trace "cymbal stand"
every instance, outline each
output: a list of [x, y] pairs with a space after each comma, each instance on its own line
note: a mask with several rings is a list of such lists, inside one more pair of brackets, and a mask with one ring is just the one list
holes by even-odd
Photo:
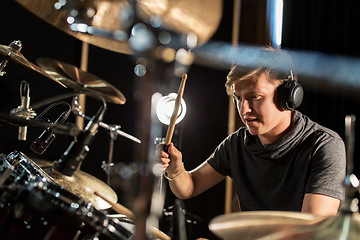
[[355, 121], [356, 119], [354, 115], [349, 115], [345, 117], [345, 132], [346, 154], [346, 176], [344, 181], [345, 189], [345, 200], [341, 204], [340, 209], [341, 213], [354, 213], [358, 211], [358, 199], [354, 197], [355, 193], [359, 191], [359, 179], [355, 176], [353, 172], [354, 160], [353, 155], [354, 157], [355, 134]]
[[[104, 128], [110, 131], [114, 131], [119, 135], [129, 139], [135, 142], [140, 143], [141, 143], [141, 140], [127, 133], [120, 130], [121, 126], [119, 125], [109, 125], [103, 122], [99, 122], [99, 126]], [[75, 115], [83, 117], [85, 119], [89, 120], [92, 119], [88, 116], [87, 116], [82, 112], [81, 107], [78, 103], [78, 99], [76, 95], [73, 99], [72, 104], [72, 110]]]
[[[108, 159], [107, 168], [108, 171], [106, 171], [107, 175], [107, 185], [111, 186], [110, 185], [110, 179], [111, 169], [113, 158], [114, 145], [114, 141], [116, 140], [118, 136], [118, 132], [116, 131], [121, 127], [118, 125], [110, 125], [109, 132], [110, 136], [109, 153]], [[104, 166], [104, 165], [105, 164], [101, 165]]]

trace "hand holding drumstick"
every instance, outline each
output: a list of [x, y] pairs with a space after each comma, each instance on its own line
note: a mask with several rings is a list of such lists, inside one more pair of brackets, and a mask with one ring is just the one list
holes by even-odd
[[164, 145], [164, 149], [167, 153], [169, 145], [172, 139], [173, 134], [177, 117], [181, 102], [187, 78], [187, 74], [183, 74], [181, 83], [180, 84], [175, 102], [174, 107], [170, 121], [167, 131]]
[[[164, 149], [159, 149], [159, 146], [157, 150], [159, 155], [160, 161], [165, 169], [167, 170], [168, 176], [164, 175], [168, 180], [172, 179], [182, 173], [184, 169], [182, 162], [182, 156], [181, 152], [177, 150], [171, 142], [180, 105], [184, 90], [187, 78], [187, 74], [183, 74], [181, 83], [180, 84], [175, 102], [174, 108], [167, 131], [165, 141], [163, 145], [159, 145]], [[171, 162], [170, 159], [170, 154], [171, 156]]]

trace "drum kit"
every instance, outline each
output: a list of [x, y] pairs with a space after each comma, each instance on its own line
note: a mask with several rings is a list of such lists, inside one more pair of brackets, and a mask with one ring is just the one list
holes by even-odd
[[[65, 88], [72, 89], [73, 93], [57, 96], [29, 106], [29, 85], [24, 81], [20, 84], [21, 105], [9, 114], [0, 113], [0, 119], [2, 123], [19, 126], [19, 140], [26, 140], [26, 130], [29, 125], [45, 129], [43, 133], [30, 147], [35, 153], [42, 154], [52, 142], [55, 133], [72, 136], [74, 139], [59, 161], [52, 162], [41, 159], [30, 158], [20, 151], [15, 150], [8, 155], [0, 154], [0, 239], [48, 239], [52, 240], [63, 239], [107, 239], [112, 240], [133, 239], [135, 235], [135, 213], [118, 203], [117, 193], [105, 183], [80, 169], [82, 162], [85, 158], [99, 126], [106, 128], [137, 143], [142, 143], [139, 139], [102, 122], [107, 103], [126, 104], [126, 98], [116, 87], [92, 74], [82, 70], [70, 64], [49, 58], [38, 58], [35, 64], [31, 62], [21, 53], [22, 45], [20, 41], [15, 41], [8, 45], [0, 45], [1, 60], [0, 65], [1, 77], [5, 74], [4, 69], [9, 62], [14, 62], [39, 74]], [[178, 39], [174, 36], [186, 36], [191, 32], [194, 46], [206, 42], [216, 29], [220, 21], [222, 4], [222, 0], [208, 0], [205, 5], [192, 5], [190, 0], [161, 2], [155, 1], [96, 1], [76, 1], [38, 0], [33, 2], [18, 0], [17, 3], [46, 22], [82, 41], [102, 48], [121, 53], [131, 54], [142, 49], [130, 44], [129, 23], [152, 22], [153, 28], [161, 19], [161, 26], [170, 31], [162, 31], [162, 41], [168, 41], [168, 46], [177, 46], [190, 39]], [[72, 104], [66, 104], [69, 108], [53, 123], [40, 118], [51, 107], [67, 97], [73, 97]], [[84, 114], [78, 101], [79, 93], [100, 100], [102, 105], [94, 116], [89, 117]], [[82, 131], [77, 125], [65, 122], [71, 112], [89, 121]], [[155, 227], [149, 226], [148, 239], [171, 239], [167, 235]], [[52, 105], [37, 117], [33, 110], [50, 104]], [[108, 209], [117, 212], [116, 216], [108, 214]], [[187, 20], [179, 18], [179, 14], [188, 18]], [[143, 25], [139, 24], [137, 29], [141, 30]], [[139, 42], [138, 39], [131, 42]]]
[[[8, 46], [0, 44], [0, 53], [4, 59], [0, 64], [0, 73], [4, 74], [3, 70], [8, 62], [15, 62], [55, 82], [61, 86], [74, 90], [73, 96], [84, 93], [103, 102], [103, 107], [91, 118], [84, 115], [74, 101], [70, 110], [90, 121], [82, 132], [73, 125], [60, 122], [52, 123], [32, 119], [34, 115], [29, 106], [23, 108], [9, 115], [1, 113], [0, 120], [25, 127], [31, 125], [52, 130], [51, 134], [55, 132], [77, 137], [79, 141], [74, 141], [60, 160], [55, 163], [38, 159], [31, 159], [24, 154], [15, 150], [8, 155], [0, 154], [0, 239], [48, 239], [53, 240], [80, 239], [101, 239], [112, 240], [133, 239], [135, 232], [135, 217], [133, 213], [117, 202], [117, 195], [107, 184], [87, 173], [80, 170], [80, 166], [96, 133], [98, 125], [109, 129], [111, 127], [101, 121], [107, 102], [118, 104], [126, 104], [126, 98], [117, 88], [96, 76], [67, 63], [47, 58], [37, 58], [37, 65], [27, 60], [21, 53], [21, 41], [15, 41]], [[160, 21], [163, 28], [169, 29], [169, 36], [175, 32], [179, 34], [171, 47], [182, 45], [183, 33], [187, 36], [185, 45], [194, 47], [205, 43], [216, 30], [221, 18], [222, 1], [218, 0], [201, 1], [201, 4], [193, 4], [191, 0], [173, 1], [131, 1], [109, 0], [71, 1], [39, 0], [33, 1], [15, 0], [22, 6], [48, 23], [82, 41], [116, 52], [131, 54], [142, 49], [132, 45], [134, 41], [127, 41], [131, 36], [127, 30], [132, 22], [146, 21], [155, 28]], [[218, 216], [212, 220], [209, 227], [219, 237], [229, 239], [261, 239], [265, 240], [286, 239], [358, 239], [360, 235], [360, 218], [353, 206], [358, 204], [352, 196], [360, 184], [348, 170], [347, 181], [348, 198], [338, 216], [330, 217], [321, 217], [310, 214], [290, 212], [261, 212], [235, 213]], [[151, 227], [149, 238], [169, 239], [171, 238], [156, 228]], [[140, 140], [117, 129], [118, 133], [140, 144]], [[106, 214], [109, 207], [119, 214], [115, 217]], [[190, 36], [196, 36], [196, 43], [189, 43]], [[160, 40], [163, 44], [166, 34], [159, 34]], [[47, 105], [49, 101], [39, 104]]]
[[[0, 229], [1, 239], [130, 239], [134, 236], [135, 226], [133, 221], [120, 212], [121, 216], [116, 218], [108, 216], [105, 210], [111, 207], [110, 203], [116, 203], [118, 199], [115, 191], [102, 181], [89, 174], [77, 169], [69, 176], [54, 170], [54, 163], [40, 159], [31, 159], [21, 152], [15, 150], [8, 155], [0, 154], [0, 202], [1, 212]], [[39, 66], [30, 62], [20, 53], [21, 45], [20, 41], [15, 41], [8, 46], [0, 45], [1, 53], [5, 58], [1, 65], [2, 71], [8, 62], [15, 62], [30, 69], [67, 88], [75, 90], [74, 96], [85, 91], [88, 95], [117, 104], [123, 104], [127, 101], [122, 93], [110, 84], [71, 65], [50, 59], [38, 59]], [[74, 124], [51, 123], [37, 119], [32, 119], [36, 115], [30, 107], [20, 107], [10, 114], [1, 113], [1, 119], [4, 123], [8, 122], [22, 126], [34, 126], [51, 129], [50, 134], [59, 133], [67, 135], [80, 137], [81, 131]], [[137, 138], [118, 130], [121, 134], [135, 141], [140, 142]], [[48, 139], [42, 139], [41, 144], [49, 145]], [[110, 127], [101, 121], [103, 127]], [[43, 146], [39, 145], [39, 149], [46, 150]], [[85, 148], [86, 142], [80, 147]], [[91, 123], [95, 120], [90, 118]]]

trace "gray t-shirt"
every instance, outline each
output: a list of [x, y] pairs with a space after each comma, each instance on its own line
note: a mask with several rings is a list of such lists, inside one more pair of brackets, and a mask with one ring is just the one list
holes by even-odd
[[262, 145], [257, 136], [253, 136], [243, 127], [226, 138], [216, 149], [207, 161], [215, 170], [224, 175], [230, 176], [233, 180], [240, 206], [242, 211], [258, 211], [262, 210], [285, 211], [301, 211], [304, 193], [318, 193], [343, 200], [345, 193], [343, 182], [345, 177], [346, 159], [344, 142], [337, 133], [314, 122], [298, 111], [294, 111], [292, 118], [292, 129], [277, 142], [273, 144]]

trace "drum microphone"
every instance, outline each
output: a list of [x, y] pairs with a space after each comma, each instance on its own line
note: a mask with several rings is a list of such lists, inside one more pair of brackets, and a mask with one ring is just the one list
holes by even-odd
[[[21, 109], [27, 110], [30, 106], [30, 98], [29, 94], [30, 92], [29, 85], [26, 81], [22, 81], [21, 84], [21, 91]], [[27, 131], [27, 127], [25, 126], [23, 127], [19, 127], [18, 136], [18, 140], [22, 140], [25, 141], [26, 139]]]
[[[29, 94], [30, 90], [29, 85], [25, 80], [21, 82], [20, 87], [20, 93], [21, 105], [11, 111], [10, 113], [18, 117], [28, 120], [36, 115], [32, 109], [30, 107], [30, 98]], [[26, 141], [27, 130], [27, 126], [20, 126], [18, 132], [18, 140]]]
[[[27, 120], [34, 118], [36, 114], [30, 107], [30, 98], [29, 94], [30, 90], [29, 85], [25, 80], [21, 82], [20, 87], [20, 93], [21, 105], [14, 109], [10, 110], [10, 115], [13, 115], [20, 118]], [[24, 124], [19, 127], [18, 134], [18, 140], [26, 141], [27, 129], [27, 124]]]
[[67, 110], [69, 111], [65, 111], [58, 117], [54, 123], [55, 127], [53, 128], [49, 128], [51, 127], [46, 128], [38, 138], [31, 144], [30, 149], [34, 152], [40, 155], [42, 155], [44, 153], [55, 138], [54, 129], [56, 129], [56, 124], [65, 122], [68, 117], [69, 117], [71, 110]]
[[104, 104], [98, 111], [91, 119], [88, 123], [86, 127], [79, 135], [77, 139], [73, 140], [67, 149], [59, 160], [55, 162], [53, 166], [53, 170], [68, 176], [72, 176], [84, 159], [89, 151], [89, 147], [93, 140], [98, 130], [99, 124], [103, 117], [106, 108]]

